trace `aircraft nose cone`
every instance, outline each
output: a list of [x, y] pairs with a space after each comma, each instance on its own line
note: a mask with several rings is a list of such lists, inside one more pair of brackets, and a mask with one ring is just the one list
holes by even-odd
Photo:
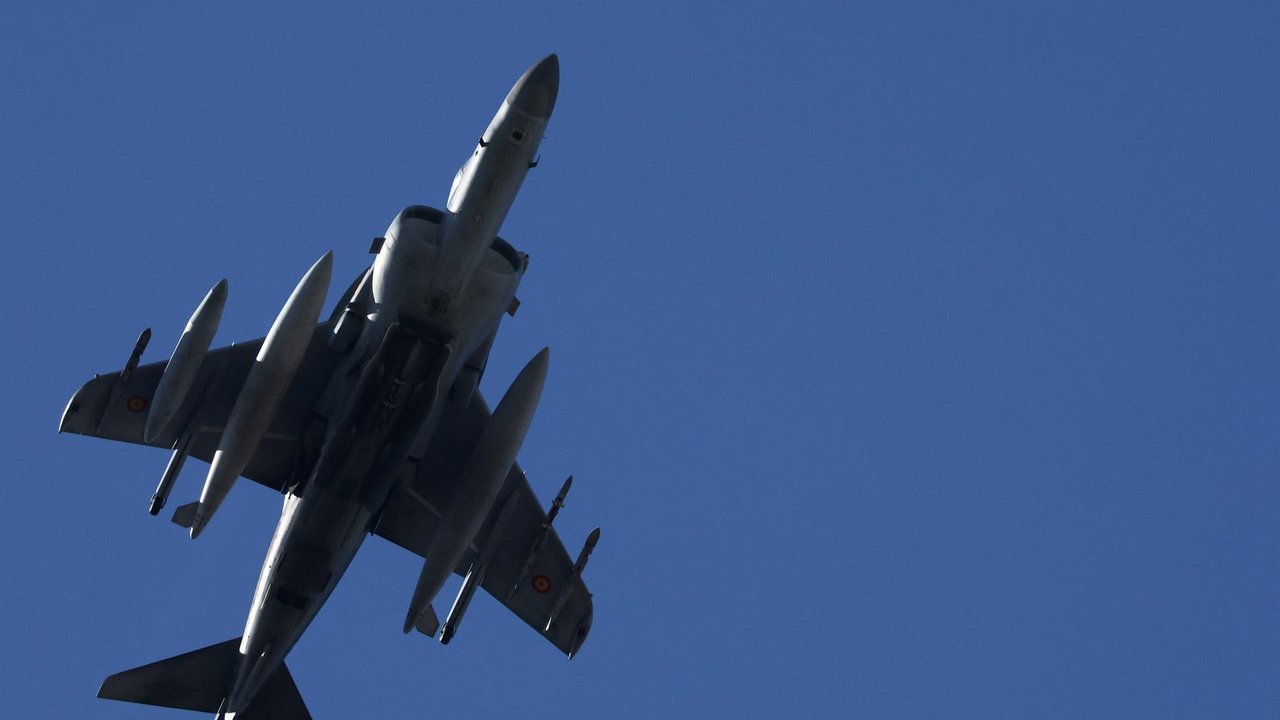
[[555, 105], [558, 93], [559, 77], [559, 62], [556, 54], [551, 54], [527, 70], [513, 86], [506, 99], [509, 105], [529, 115], [542, 118], [549, 118]]

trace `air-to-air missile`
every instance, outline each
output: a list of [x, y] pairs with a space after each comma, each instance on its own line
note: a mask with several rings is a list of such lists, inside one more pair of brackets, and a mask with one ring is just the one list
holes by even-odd
[[[99, 431], [106, 416], [106, 409], [115, 406], [137, 367], [141, 357], [150, 341], [153, 331], [148, 327], [141, 332], [130, 355], [123, 368], [114, 381], [108, 393], [109, 399], [102, 407], [99, 413], [95, 427], [95, 432]], [[130, 404], [134, 403], [131, 398]]]
[[477, 588], [482, 585], [487, 569], [497, 550], [517, 504], [518, 495], [513, 492], [508, 497], [477, 555], [475, 561], [471, 564], [442, 628], [440, 638], [441, 644], [448, 644], [456, 633], [463, 617], [469, 606]]
[[505, 599], [509, 600], [519, 589], [527, 578], [542, 548], [550, 534], [555, 519], [559, 511], [564, 505], [568, 492], [571, 488], [574, 476], [570, 475], [566, 479], [556, 496], [541, 525], [541, 529], [531, 546], [519, 573], [506, 595]]
[[570, 576], [564, 583], [546, 623], [544, 631], [549, 631], [556, 621], [568, 600], [577, 588], [579, 579], [600, 537], [600, 528], [596, 528], [588, 536], [574, 566]]

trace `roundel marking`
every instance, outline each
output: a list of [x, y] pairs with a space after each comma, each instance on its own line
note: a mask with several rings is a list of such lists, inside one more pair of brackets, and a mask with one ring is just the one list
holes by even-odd
[[539, 574], [534, 576], [531, 583], [534, 590], [540, 594], [544, 594], [550, 591], [552, 584], [551, 580], [545, 575]]
[[129, 398], [126, 403], [126, 406], [129, 411], [135, 413], [140, 413], [146, 410], [148, 403], [146, 398], [140, 395], [136, 395]]

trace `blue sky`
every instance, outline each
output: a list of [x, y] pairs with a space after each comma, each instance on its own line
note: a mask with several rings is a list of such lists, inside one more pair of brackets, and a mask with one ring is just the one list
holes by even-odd
[[[106, 674], [238, 636], [281, 500], [253, 484], [240, 484], [199, 542], [144, 511], [166, 453], [53, 433], [66, 400], [91, 374], [119, 369], [143, 326], [156, 329], [147, 360], [163, 360], [204, 291], [224, 276], [231, 288], [217, 343], [261, 336], [308, 264], [335, 250], [334, 298], [368, 260], [365, 249], [404, 204], [443, 204], [453, 175], [518, 74], [548, 51], [560, 53], [563, 85], [539, 168], [531, 174], [502, 234], [532, 257], [519, 314], [505, 323], [482, 388], [494, 398], [543, 344], [553, 348], [550, 378], [521, 460], [544, 498], [571, 472], [578, 478], [559, 524], [572, 545], [598, 524], [604, 534], [588, 572], [596, 603], [596, 626], [580, 657], [569, 663], [488, 597], [478, 599], [451, 646], [398, 632], [420, 564], [375, 537], [288, 662], [315, 717], [517, 716], [522, 717], [1274, 717], [1280, 715], [1280, 447], [1280, 241], [1280, 12], [1273, 3], [736, 3], [731, 6], [648, 4], [362, 3], [359, 8], [297, 4], [43, 3], [0, 8], [0, 207], [9, 280], [5, 335], [7, 481], [0, 484], [5, 709], [21, 717], [178, 718], [184, 713], [95, 700]], [[205, 466], [190, 464], [173, 501], [196, 496]]]

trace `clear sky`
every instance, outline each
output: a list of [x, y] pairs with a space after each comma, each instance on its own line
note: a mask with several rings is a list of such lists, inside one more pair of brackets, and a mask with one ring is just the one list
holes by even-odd
[[[6, 277], [3, 440], [0, 694], [13, 717], [138, 719], [194, 716], [94, 699], [106, 674], [238, 636], [281, 499], [242, 481], [200, 541], [144, 511], [167, 454], [53, 432], [68, 397], [95, 372], [118, 370], [142, 327], [156, 330], [146, 361], [165, 359], [196, 302], [222, 276], [231, 286], [218, 344], [261, 336], [310, 262], [335, 250], [332, 300], [368, 260], [368, 244], [407, 203], [443, 204], [454, 172], [520, 72], [547, 52], [560, 53], [563, 83], [539, 168], [532, 172], [502, 234], [532, 257], [518, 316], [505, 322], [482, 388], [495, 398], [538, 348], [552, 346], [551, 376], [521, 460], [544, 499], [572, 472], [578, 480], [558, 524], [572, 546], [599, 524], [604, 535], [588, 570], [597, 621], [581, 656], [569, 662], [486, 595], [478, 599], [450, 647], [399, 631], [420, 563], [374, 537], [288, 662], [315, 717], [1280, 718], [1280, 130], [1280, 10], [1275, 3], [1092, 2], [692, 3], [359, 3], [7, 3], [0, 10], [0, 228]], [[170, 503], [194, 499], [206, 466], [191, 462]]]

